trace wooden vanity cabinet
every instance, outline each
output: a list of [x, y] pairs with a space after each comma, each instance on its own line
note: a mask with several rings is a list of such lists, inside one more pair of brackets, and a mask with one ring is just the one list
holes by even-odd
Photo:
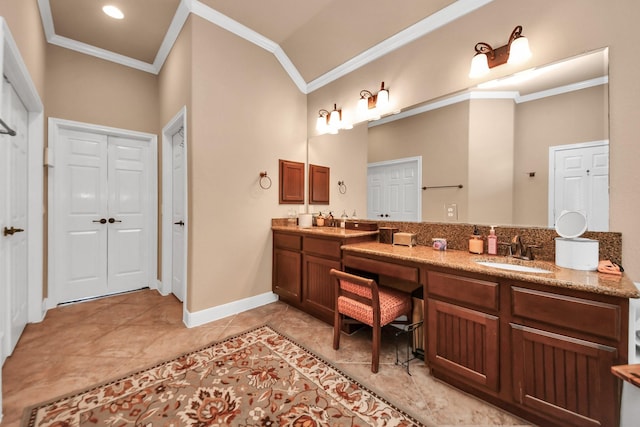
[[513, 283], [510, 287], [511, 305], [508, 333], [511, 343], [509, 350], [512, 373], [512, 395], [515, 402], [533, 413], [548, 417], [557, 425], [568, 426], [618, 426], [620, 393], [616, 379], [611, 373], [611, 366], [626, 363], [627, 348], [625, 319], [628, 314], [628, 300], [593, 294], [589, 295], [559, 290], [553, 292], [526, 284]]
[[427, 276], [427, 348], [428, 361], [433, 371], [443, 370], [449, 375], [457, 377], [478, 387], [493, 392], [498, 392], [500, 381], [499, 371], [500, 367], [499, 346], [500, 345], [498, 307], [498, 283], [440, 272], [428, 271]]
[[328, 272], [333, 268], [342, 270], [342, 255], [341, 246], [347, 242], [352, 243], [375, 240], [377, 234], [353, 237], [347, 237], [337, 234], [317, 235], [305, 234], [292, 229], [292, 231], [273, 231], [273, 256], [272, 289], [282, 301], [286, 302], [330, 324], [334, 322], [334, 294], [333, 283]]

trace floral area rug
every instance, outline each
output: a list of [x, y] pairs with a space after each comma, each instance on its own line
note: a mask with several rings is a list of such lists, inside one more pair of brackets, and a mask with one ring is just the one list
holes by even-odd
[[138, 372], [25, 410], [23, 426], [199, 426], [288, 426], [303, 427], [326, 426], [423, 426], [418, 421], [348, 377], [317, 356], [268, 326], [263, 326]]

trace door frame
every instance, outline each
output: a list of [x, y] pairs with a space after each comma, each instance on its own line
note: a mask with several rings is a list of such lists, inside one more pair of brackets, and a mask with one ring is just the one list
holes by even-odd
[[173, 198], [172, 183], [173, 159], [172, 154], [172, 136], [182, 127], [184, 131], [184, 163], [183, 168], [185, 176], [184, 183], [184, 212], [185, 216], [184, 235], [184, 259], [185, 265], [183, 279], [185, 290], [183, 305], [185, 308], [188, 298], [188, 290], [187, 281], [189, 221], [188, 200], [188, 150], [187, 109], [185, 105], [178, 112], [165, 126], [162, 131], [162, 217], [161, 223], [162, 233], [162, 252], [161, 279], [159, 287], [160, 294], [167, 295], [172, 292], [171, 278], [173, 277], [172, 254], [173, 250], [172, 227]]
[[554, 229], [555, 225], [554, 207], [555, 209], [555, 156], [558, 151], [573, 149], [579, 149], [597, 147], [609, 146], [609, 140], [600, 140], [578, 143], [555, 146], [549, 146], [549, 163], [548, 172], [549, 176], [548, 181], [548, 226]]
[[[9, 80], [27, 109], [28, 113], [28, 157], [27, 161], [28, 173], [28, 192], [27, 203], [28, 207], [27, 228], [28, 232], [27, 241], [28, 258], [27, 263], [28, 297], [28, 322], [33, 323], [42, 321], [46, 311], [43, 299], [43, 265], [44, 255], [43, 251], [44, 237], [43, 222], [44, 208], [43, 204], [44, 188], [43, 154], [44, 146], [44, 107], [42, 102], [5, 19], [0, 16], [0, 70]], [[0, 86], [0, 98], [4, 95]]]
[[52, 308], [60, 304], [58, 286], [55, 282], [56, 253], [55, 248], [55, 210], [52, 205], [55, 199], [55, 158], [56, 148], [59, 143], [59, 134], [61, 129], [66, 129], [134, 139], [140, 140], [149, 144], [149, 184], [151, 190], [147, 208], [149, 213], [149, 229], [148, 250], [150, 254], [156, 254], [148, 257], [148, 282], [153, 290], [158, 288], [157, 272], [158, 234], [158, 199], [157, 166], [157, 136], [153, 134], [93, 124], [74, 121], [50, 117], [48, 121], [49, 146], [48, 173], [48, 246], [47, 250], [48, 256], [48, 289], [47, 308]]

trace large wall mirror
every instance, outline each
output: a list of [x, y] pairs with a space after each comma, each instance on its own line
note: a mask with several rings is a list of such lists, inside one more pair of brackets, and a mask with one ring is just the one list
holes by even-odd
[[[427, 188], [418, 192], [421, 196], [419, 212], [421, 221], [528, 226], [553, 226], [553, 207], [580, 209], [591, 195], [577, 196], [578, 191], [588, 180], [607, 197], [598, 199], [604, 226], [590, 226], [591, 230], [606, 231], [608, 220], [608, 49], [601, 49], [491, 82], [404, 109], [401, 113], [370, 122], [366, 130], [368, 164], [381, 164], [419, 156], [422, 160], [420, 188]], [[604, 145], [605, 154], [594, 157], [599, 164], [587, 164], [588, 160], [569, 155], [560, 160], [552, 158], [559, 149], [587, 148]], [[585, 180], [566, 179], [550, 171], [550, 164], [561, 161], [580, 170]], [[332, 165], [329, 152], [309, 151], [322, 158], [309, 158], [314, 162]], [[391, 204], [403, 199], [414, 203], [396, 187]], [[554, 188], [564, 191], [567, 201], [560, 202]], [[368, 195], [367, 204], [370, 212], [373, 198]], [[407, 220], [390, 216], [384, 219]], [[366, 215], [372, 219], [377, 219], [375, 215]]]

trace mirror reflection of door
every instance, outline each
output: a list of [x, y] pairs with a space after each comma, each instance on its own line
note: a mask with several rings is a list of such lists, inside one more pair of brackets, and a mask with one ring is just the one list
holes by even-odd
[[422, 201], [421, 186], [422, 157], [414, 157], [374, 163], [369, 163], [367, 171], [367, 218], [374, 220], [409, 221], [420, 221]]
[[549, 226], [554, 228], [556, 218], [564, 211], [579, 211], [586, 215], [588, 223], [587, 230], [592, 231], [609, 231], [609, 182], [608, 178], [609, 170], [609, 148], [608, 141], [600, 141], [596, 142], [550, 147], [549, 208]]

